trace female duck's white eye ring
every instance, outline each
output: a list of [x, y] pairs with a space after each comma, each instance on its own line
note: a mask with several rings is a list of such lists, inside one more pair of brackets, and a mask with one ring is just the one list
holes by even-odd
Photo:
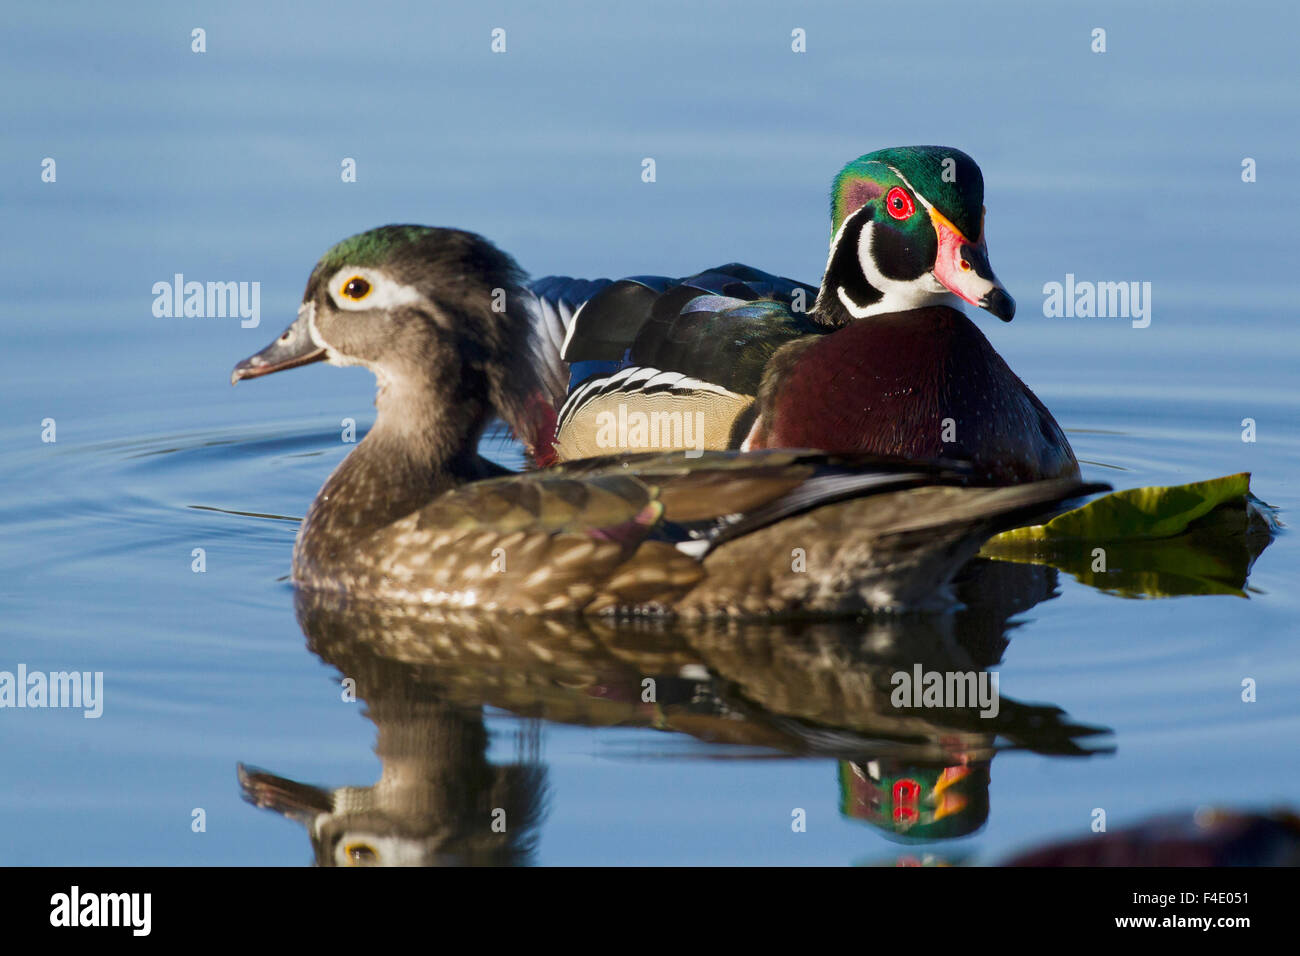
[[340, 292], [342, 296], [352, 301], [361, 301], [372, 292], [372, 287], [369, 281], [358, 275], [354, 275], [343, 283]]
[[338, 269], [328, 280], [328, 293], [333, 305], [342, 310], [353, 312], [383, 312], [405, 306], [421, 304], [426, 298], [416, 287], [403, 284], [379, 269], [351, 263]]
[[349, 843], [344, 848], [344, 858], [349, 866], [366, 866], [375, 864], [378, 860], [378, 855], [372, 846], [360, 842]]

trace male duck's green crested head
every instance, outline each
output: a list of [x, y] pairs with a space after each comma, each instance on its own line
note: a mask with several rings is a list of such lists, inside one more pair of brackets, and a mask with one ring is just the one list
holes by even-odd
[[363, 365], [375, 373], [380, 383], [380, 411], [391, 404], [394, 416], [418, 414], [417, 401], [432, 387], [440, 390], [444, 400], [463, 405], [468, 419], [476, 405], [499, 414], [528, 442], [532, 437], [531, 413], [541, 386], [530, 355], [517, 344], [531, 340], [532, 328], [521, 286], [524, 276], [512, 258], [478, 235], [460, 230], [412, 225], [388, 225], [359, 234], [337, 243], [318, 261], [309, 278], [297, 319], [271, 345], [235, 366], [231, 383], [322, 360], [338, 366]]
[[952, 294], [1009, 322], [1014, 313], [1014, 301], [990, 269], [983, 231], [983, 178], [977, 163], [958, 149], [935, 146], [885, 148], [854, 159], [835, 177], [831, 195], [832, 237], [830, 256], [817, 310], [840, 321], [940, 304]]
[[886, 758], [861, 761], [839, 761], [841, 815], [869, 823], [882, 831], [888, 838], [905, 842], [951, 839], [972, 834], [986, 823], [990, 808], [988, 760], [947, 767], [912, 765]]

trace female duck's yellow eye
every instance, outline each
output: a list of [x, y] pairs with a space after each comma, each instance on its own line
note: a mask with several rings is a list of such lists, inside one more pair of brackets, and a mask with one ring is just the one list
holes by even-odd
[[355, 301], [359, 301], [367, 296], [370, 292], [372, 287], [368, 281], [359, 276], [354, 276], [345, 283], [342, 289], [342, 294], [346, 297]]
[[362, 866], [373, 864], [377, 859], [377, 854], [372, 846], [362, 843], [353, 843], [345, 846], [344, 855], [349, 865]]

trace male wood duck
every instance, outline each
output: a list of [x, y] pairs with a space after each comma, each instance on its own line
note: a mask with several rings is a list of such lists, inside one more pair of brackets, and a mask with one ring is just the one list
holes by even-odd
[[984, 235], [983, 179], [977, 163], [957, 149], [933, 146], [881, 149], [850, 162], [835, 176], [831, 198], [832, 230], [829, 259], [820, 289], [733, 263], [682, 280], [646, 275], [613, 282], [572, 284], [561, 276], [538, 280], [532, 288], [554, 321], [570, 319], [562, 355], [573, 366], [572, 392], [560, 413], [554, 452], [562, 460], [608, 452], [600, 425], [631, 412], [682, 414], [703, 428], [705, 448], [794, 447], [861, 451], [917, 459], [968, 460], [979, 475], [1001, 483], [1078, 476], [1078, 466], [1068, 441], [1049, 411], [1013, 372], [959, 307], [964, 300], [1010, 322], [1016, 305], [991, 270]]
[[486, 240], [465, 231], [405, 225], [381, 227], [348, 239], [329, 249], [310, 276], [297, 318], [275, 342], [235, 367], [231, 383], [318, 361], [368, 367], [378, 379], [376, 424], [327, 481], [308, 511], [294, 546], [293, 579], [299, 586], [392, 601], [523, 612], [673, 612], [689, 616], [916, 607], [943, 601], [950, 574], [991, 534], [1098, 488], [1073, 478], [990, 488], [960, 468], [790, 451], [626, 456], [578, 462], [527, 474], [512, 474], [477, 454], [478, 439], [495, 414], [524, 436], [537, 426], [535, 409], [548, 390], [539, 364], [531, 296], [514, 261]]

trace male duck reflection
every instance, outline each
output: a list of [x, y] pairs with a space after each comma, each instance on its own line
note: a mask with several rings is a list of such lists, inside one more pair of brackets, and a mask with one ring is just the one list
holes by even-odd
[[296, 321], [270, 346], [235, 366], [231, 383], [320, 360], [369, 368], [379, 380], [375, 426], [330, 477], [310, 507], [295, 544], [292, 575], [297, 586], [384, 600], [527, 612], [674, 612], [689, 616], [913, 608], [948, 603], [948, 578], [988, 536], [1102, 487], [1068, 477], [1007, 487], [977, 487], [968, 469], [793, 451], [626, 456], [575, 462], [531, 474], [512, 474], [477, 454], [478, 439], [495, 413], [521, 436], [536, 435], [558, 389], [536, 352], [537, 334], [522, 274], [511, 258], [474, 233], [408, 225], [377, 228], [338, 243], [314, 267]]

